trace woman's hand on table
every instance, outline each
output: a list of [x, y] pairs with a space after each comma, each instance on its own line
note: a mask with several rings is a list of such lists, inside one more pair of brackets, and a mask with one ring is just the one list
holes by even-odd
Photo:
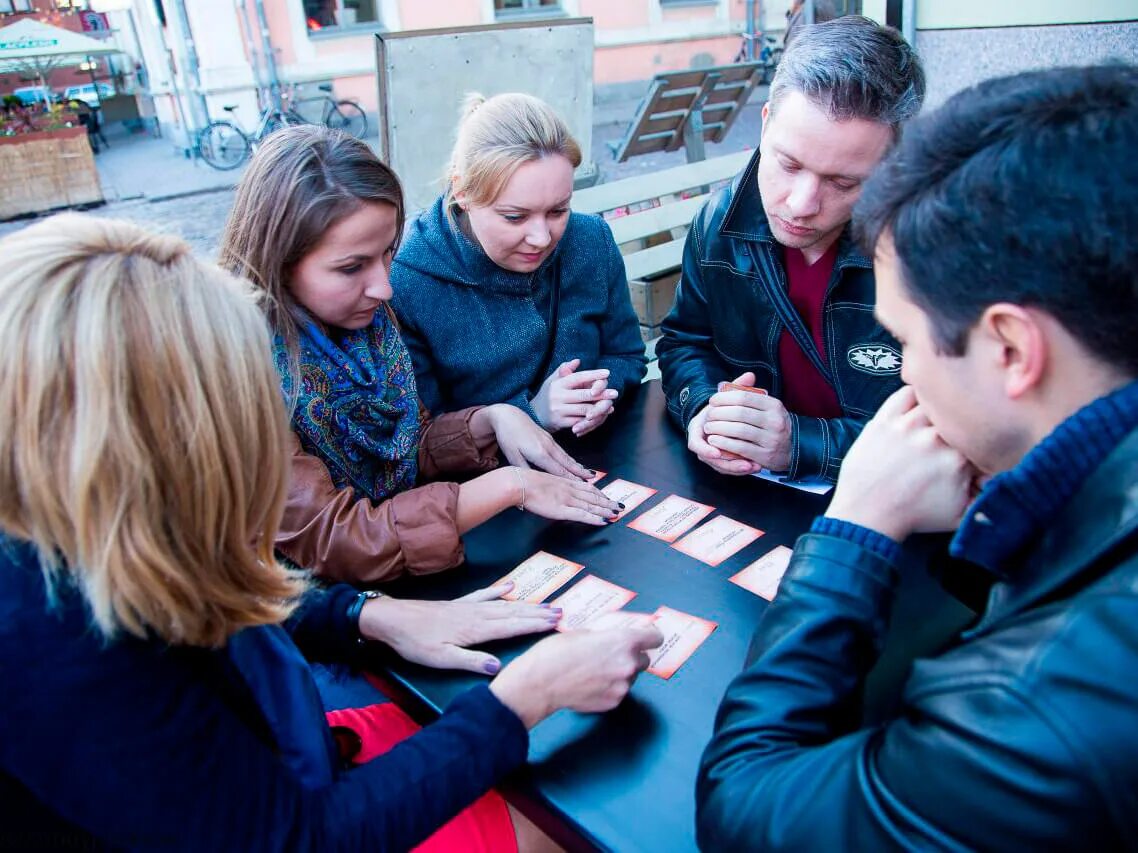
[[475, 591], [454, 601], [402, 600], [384, 596], [367, 602], [360, 613], [359, 629], [362, 637], [387, 644], [405, 660], [438, 669], [455, 669], [494, 675], [501, 669], [500, 661], [493, 655], [467, 647], [490, 641], [551, 630], [559, 620], [561, 611], [548, 605], [499, 600], [514, 587], [511, 581]]
[[639, 673], [649, 666], [649, 651], [662, 644], [663, 638], [650, 615], [620, 612], [599, 617], [583, 628], [563, 633], [544, 639], [506, 666], [490, 685], [497, 698], [517, 715], [528, 729], [559, 709], [566, 708], [583, 712], [601, 712], [614, 708], [624, 699]]
[[[610, 371], [606, 369], [579, 371], [580, 359], [574, 359], [560, 365], [544, 382], [531, 404], [543, 426], [550, 431], [572, 427], [576, 435], [582, 435], [600, 425], [610, 412], [619, 392], [607, 386]], [[578, 424], [585, 424], [578, 431]], [[603, 402], [606, 406], [598, 407]]]
[[502, 453], [510, 464], [523, 468], [537, 468], [561, 477], [587, 481], [593, 476], [593, 472], [581, 465], [559, 446], [549, 433], [538, 425], [521, 409], [507, 404], [497, 404], [484, 408], [481, 413], [488, 419]]
[[605, 524], [617, 515], [622, 505], [611, 499], [593, 485], [537, 471], [515, 468], [520, 483], [525, 485], [523, 494], [520, 488], [516, 505], [529, 512], [551, 520], [575, 521], [597, 526]]

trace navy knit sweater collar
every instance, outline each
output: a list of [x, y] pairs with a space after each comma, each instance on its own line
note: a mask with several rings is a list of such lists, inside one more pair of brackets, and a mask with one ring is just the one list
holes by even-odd
[[1029, 451], [1018, 466], [992, 479], [968, 511], [950, 546], [951, 555], [982, 566], [1002, 577], [1007, 577], [1009, 565], [1052, 521], [1074, 496], [1089, 476], [1138, 424], [1138, 382], [1133, 382], [1110, 394], [1093, 401], [1062, 422], [1050, 435]]
[[446, 219], [443, 203], [445, 198], [441, 196], [415, 220], [411, 228], [422, 236], [422, 240], [408, 241], [397, 257], [397, 261], [421, 272], [442, 280], [451, 281], [475, 288], [485, 288], [494, 292], [521, 295], [531, 294], [536, 277], [555, 263], [564, 238], [538, 268], [528, 273], [519, 273], [504, 269], [491, 260], [482, 247]]

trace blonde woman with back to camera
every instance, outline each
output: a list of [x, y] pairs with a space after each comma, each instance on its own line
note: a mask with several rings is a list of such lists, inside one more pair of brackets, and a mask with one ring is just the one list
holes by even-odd
[[[362, 639], [380, 637], [381, 601], [359, 603], [354, 589], [340, 584], [319, 590], [274, 558], [273, 543], [287, 493], [289, 428], [264, 318], [248, 284], [194, 259], [183, 242], [124, 223], [65, 214], [0, 240], [0, 403], [13, 417], [0, 436], [0, 695], [0, 789], [5, 790], [3, 837], [22, 848], [44, 844], [173, 850], [407, 849], [421, 842], [525, 760], [528, 728], [559, 707], [598, 712], [618, 704], [660, 634], [643, 616], [545, 639], [507, 666], [494, 680], [463, 695], [437, 720], [399, 746], [351, 770], [342, 769], [304, 654], [342, 658]], [[452, 822], [445, 847], [512, 849], [516, 838], [500, 800], [497, 820]]]
[[524, 409], [550, 432], [566, 428], [579, 437], [599, 427], [614, 410], [615, 403], [638, 384], [646, 372], [644, 346], [630, 298], [623, 260], [607, 224], [600, 217], [570, 212], [574, 170], [581, 162], [581, 151], [565, 123], [549, 105], [530, 95], [510, 92], [485, 99], [475, 93], [467, 97], [448, 171], [446, 192], [414, 222], [393, 266], [394, 307], [413, 357], [421, 396], [432, 413], [481, 404], [507, 402]]

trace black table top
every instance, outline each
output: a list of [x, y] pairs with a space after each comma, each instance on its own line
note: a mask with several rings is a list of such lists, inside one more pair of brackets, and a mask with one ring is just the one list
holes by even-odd
[[[494, 582], [539, 549], [586, 565], [570, 584], [591, 573], [638, 593], [625, 609], [650, 613], [663, 605], [719, 623], [718, 627], [669, 680], [642, 673], [624, 704], [603, 716], [561, 711], [531, 731], [530, 766], [519, 783], [539, 809], [546, 809], [594, 846], [617, 850], [694, 850], [694, 784], [700, 756], [711, 735], [716, 708], [729, 682], [742, 669], [753, 629], [768, 602], [728, 581], [731, 576], [777, 545], [792, 546], [829, 499], [751, 477], [730, 477], [717, 474], [687, 451], [685, 437], [666, 416], [660, 382], [651, 382], [623, 403], [601, 430], [580, 440], [569, 436], [563, 445], [586, 466], [607, 472], [600, 488], [618, 477], [657, 489], [657, 494], [619, 522], [602, 528], [551, 522], [511, 509], [466, 535], [466, 566], [440, 575], [399, 583], [395, 594], [435, 599], [452, 598]], [[913, 657], [931, 650], [968, 619], [968, 612], [923, 572], [904, 572], [888, 644], [867, 693], [891, 696]], [[763, 536], [715, 568], [675, 550], [669, 544], [629, 528], [627, 523], [672, 493], [713, 506], [718, 513], [766, 531]], [[434, 671], [398, 660], [389, 667], [397, 680], [434, 712], [446, 706], [456, 695], [484, 679], [460, 673]], [[505, 664], [539, 638], [535, 637], [487, 645]]]

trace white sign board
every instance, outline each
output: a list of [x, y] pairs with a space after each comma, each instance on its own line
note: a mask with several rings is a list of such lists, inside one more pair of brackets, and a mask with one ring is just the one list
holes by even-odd
[[545, 100], [565, 119], [586, 158], [579, 173], [593, 169], [587, 161], [591, 147], [593, 92], [593, 26], [590, 18], [565, 18], [469, 27], [387, 33], [377, 35], [377, 66], [379, 78], [380, 154], [400, 177], [406, 194], [409, 214], [430, 205], [443, 189], [443, 178], [453, 145], [461, 106], [466, 93], [476, 91], [488, 97], [505, 92], [525, 92]]

